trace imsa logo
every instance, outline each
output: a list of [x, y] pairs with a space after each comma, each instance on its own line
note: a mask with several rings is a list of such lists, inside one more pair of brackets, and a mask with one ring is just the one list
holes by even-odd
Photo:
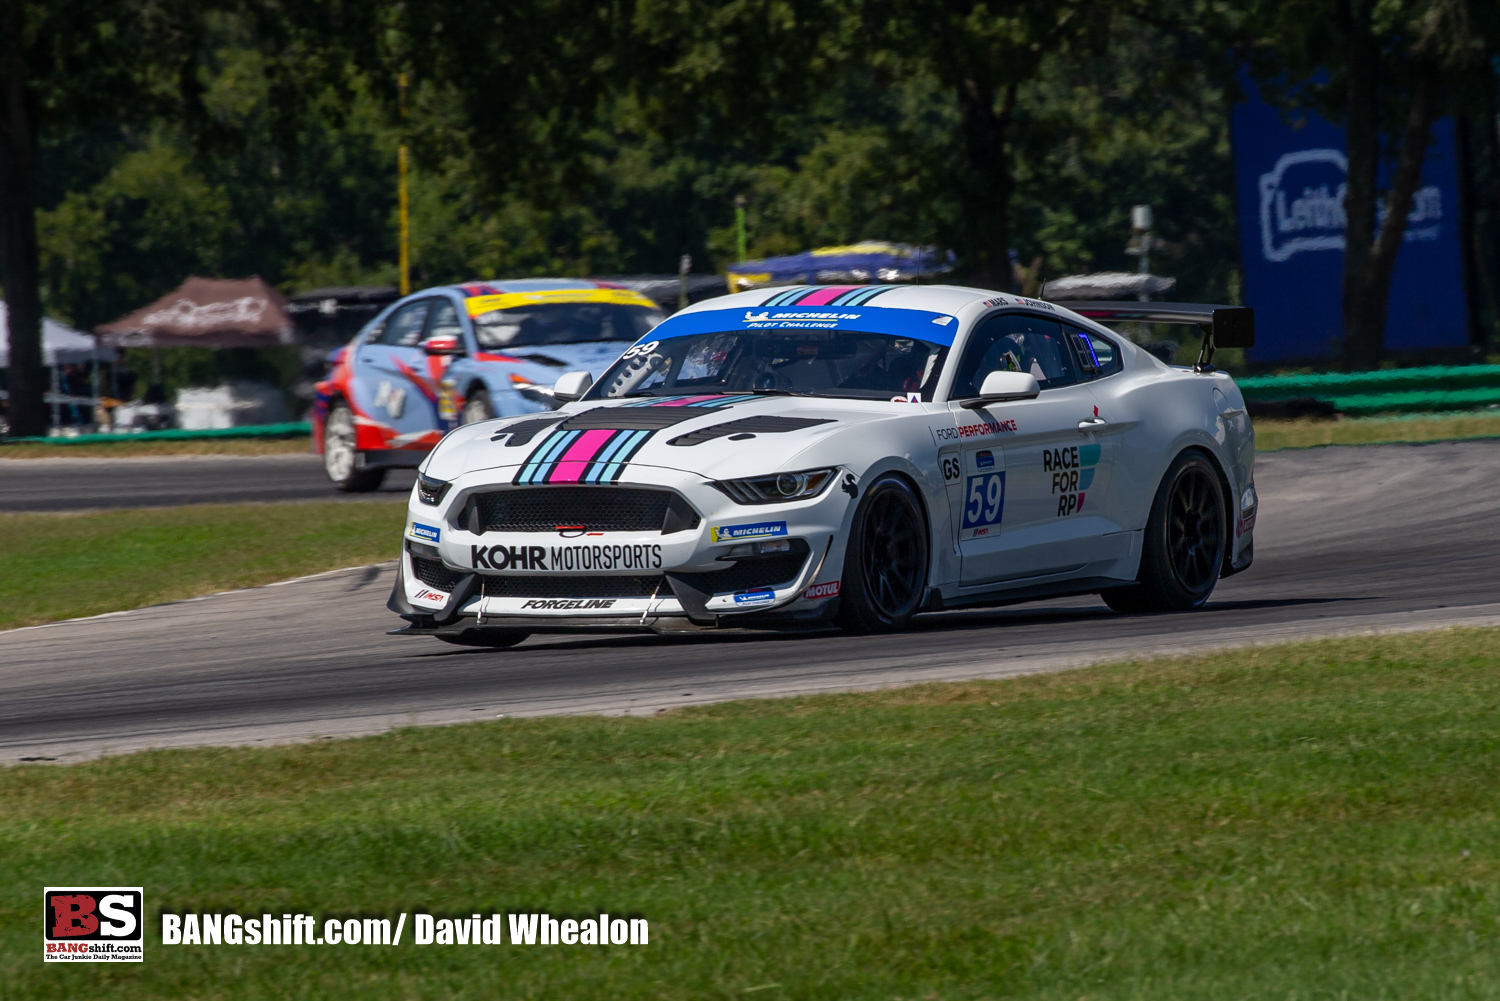
[[44, 962], [143, 962], [143, 887], [48, 887], [43, 890]]

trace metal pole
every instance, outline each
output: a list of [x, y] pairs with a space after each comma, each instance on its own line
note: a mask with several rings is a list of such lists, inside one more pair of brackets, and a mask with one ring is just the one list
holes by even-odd
[[736, 248], [739, 262], [747, 259], [746, 221], [745, 209], [746, 200], [744, 195], [737, 195], [735, 199], [736, 242]]
[[406, 105], [407, 74], [402, 73], [398, 75], [399, 95], [399, 113], [402, 120], [403, 139], [398, 148], [398, 195], [400, 292], [402, 296], [410, 294], [409, 211], [407, 179], [408, 171], [408, 148], [404, 140]]

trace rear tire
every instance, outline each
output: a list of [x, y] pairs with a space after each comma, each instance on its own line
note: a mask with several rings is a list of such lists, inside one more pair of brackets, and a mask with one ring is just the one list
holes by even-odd
[[487, 629], [471, 628], [452, 635], [437, 635], [437, 639], [450, 644], [471, 647], [476, 647], [497, 649], [511, 647], [525, 640], [531, 634], [517, 630]]
[[929, 558], [929, 546], [925, 512], [916, 493], [904, 478], [888, 476], [876, 480], [866, 491], [855, 513], [845, 558], [838, 623], [846, 632], [857, 633], [886, 633], [905, 630], [919, 607], [925, 590]]
[[495, 414], [488, 392], [483, 389], [476, 389], [466, 398], [461, 417], [461, 424], [466, 425], [493, 419]]
[[369, 469], [359, 468], [360, 454], [355, 445], [355, 426], [352, 412], [345, 402], [339, 401], [332, 405], [324, 426], [324, 459], [325, 471], [337, 489], [352, 493], [370, 492], [379, 489], [385, 477], [386, 468]]
[[1169, 468], [1156, 494], [1145, 533], [1137, 585], [1100, 591], [1101, 596], [1113, 610], [1125, 613], [1188, 611], [1200, 608], [1213, 592], [1222, 569], [1228, 538], [1223, 487], [1216, 468], [1205, 454], [1195, 449], [1182, 452]]

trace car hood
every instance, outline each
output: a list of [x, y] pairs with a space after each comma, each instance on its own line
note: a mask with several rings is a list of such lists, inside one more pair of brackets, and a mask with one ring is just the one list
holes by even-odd
[[466, 472], [528, 465], [534, 468], [529, 482], [612, 482], [623, 465], [665, 467], [719, 480], [797, 468], [797, 455], [821, 439], [858, 425], [912, 415], [913, 404], [857, 400], [772, 396], [717, 396], [574, 403], [554, 413], [492, 421], [461, 427], [448, 435], [423, 465], [426, 473], [440, 479], [452, 479]]
[[596, 379], [634, 342], [628, 341], [610, 341], [567, 344], [555, 344], [522, 346], [511, 349], [488, 349], [480, 354], [480, 358], [487, 354], [519, 359], [527, 364], [527, 374], [537, 373], [536, 382], [549, 385], [567, 371], [588, 370]]

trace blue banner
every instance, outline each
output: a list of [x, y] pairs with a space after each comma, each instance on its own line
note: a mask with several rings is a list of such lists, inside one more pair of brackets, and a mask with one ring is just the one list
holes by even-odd
[[[1341, 281], [1346, 220], [1342, 203], [1347, 173], [1344, 130], [1310, 113], [1300, 129], [1285, 124], [1276, 110], [1261, 102], [1247, 83], [1250, 100], [1235, 107], [1231, 116], [1245, 303], [1256, 310], [1256, 347], [1246, 352], [1253, 361], [1337, 356], [1341, 343]], [[1458, 183], [1452, 118], [1437, 121], [1393, 275], [1385, 337], [1386, 350], [1465, 346], [1468, 340], [1458, 228]], [[1389, 169], [1382, 169], [1380, 181], [1387, 184]]]

